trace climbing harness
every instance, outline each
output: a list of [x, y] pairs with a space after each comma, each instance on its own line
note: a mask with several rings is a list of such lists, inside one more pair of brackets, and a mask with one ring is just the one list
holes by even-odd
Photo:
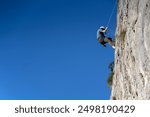
[[110, 16], [107, 24], [107, 27], [109, 27], [109, 24], [113, 15], [117, 2], [117, 0], [115, 0], [115, 2]]

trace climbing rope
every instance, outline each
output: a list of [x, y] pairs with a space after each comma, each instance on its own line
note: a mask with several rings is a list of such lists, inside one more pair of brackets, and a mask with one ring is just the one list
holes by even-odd
[[109, 23], [110, 23], [112, 17], [116, 6], [117, 0], [115, 0], [115, 2], [110, 16], [107, 24], [107, 27], [109, 27]]

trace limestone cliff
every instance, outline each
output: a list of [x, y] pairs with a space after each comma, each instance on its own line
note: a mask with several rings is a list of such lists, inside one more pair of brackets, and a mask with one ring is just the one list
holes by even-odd
[[116, 39], [115, 60], [115, 64], [113, 80], [111, 99], [123, 100], [126, 99], [150, 99], [150, 0], [118, 0], [117, 19]]

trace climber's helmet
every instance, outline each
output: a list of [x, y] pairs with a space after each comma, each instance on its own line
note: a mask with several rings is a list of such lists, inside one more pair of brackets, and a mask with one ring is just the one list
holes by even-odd
[[104, 26], [100, 26], [101, 31], [102, 30], [105, 30], [105, 27]]

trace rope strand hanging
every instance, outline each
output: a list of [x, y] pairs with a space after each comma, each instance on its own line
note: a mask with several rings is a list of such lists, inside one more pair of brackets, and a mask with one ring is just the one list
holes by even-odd
[[115, 4], [114, 5], [110, 16], [107, 24], [107, 27], [109, 27], [109, 24], [113, 15], [114, 11], [116, 6], [117, 0], [115, 0]]

